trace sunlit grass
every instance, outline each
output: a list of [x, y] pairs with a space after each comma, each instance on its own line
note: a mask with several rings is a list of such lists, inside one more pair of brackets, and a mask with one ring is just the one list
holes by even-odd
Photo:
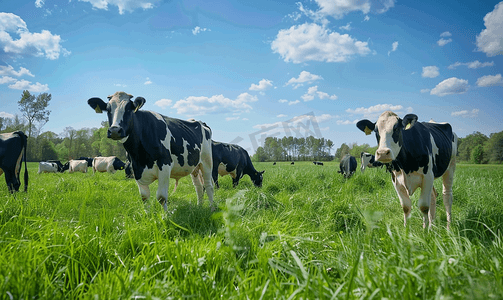
[[[382, 169], [370, 169], [347, 180], [337, 173], [337, 163], [325, 163], [324, 167], [298, 162], [293, 166], [286, 163], [256, 163], [257, 170], [265, 170], [263, 188], [255, 188], [248, 177], [243, 178], [237, 188], [233, 188], [230, 176], [219, 178], [221, 188], [214, 193], [219, 210], [212, 213], [207, 200], [200, 207], [190, 178], [182, 178], [175, 193], [170, 193], [167, 214], [153, 198], [145, 205], [141, 202], [136, 182], [125, 179], [122, 171], [115, 174], [36, 174], [37, 165], [31, 162], [29, 193], [8, 194], [3, 177], [0, 186], [0, 299], [217, 299], [501, 299], [503, 295], [503, 248], [501, 229], [503, 222], [503, 166], [458, 165], [454, 187], [453, 222], [450, 232], [446, 230], [445, 212], [441, 198], [437, 201], [437, 216], [433, 230], [423, 231], [420, 212], [415, 206], [407, 228], [403, 227], [403, 214], [389, 175]], [[155, 195], [157, 182], [151, 185], [151, 194]], [[441, 192], [441, 181], [434, 184]]]

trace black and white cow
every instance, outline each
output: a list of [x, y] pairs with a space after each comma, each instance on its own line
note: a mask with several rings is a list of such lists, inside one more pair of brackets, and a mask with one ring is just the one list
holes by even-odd
[[54, 173], [58, 172], [58, 167], [56, 163], [46, 162], [39, 162], [38, 174], [45, 173]]
[[375, 161], [375, 156], [372, 154], [364, 152], [361, 152], [361, 156], [360, 154], [361, 160], [361, 172], [363, 173], [367, 167], [369, 168], [382, 167], [383, 165], [384, 164], [380, 162], [376, 160]]
[[247, 151], [238, 145], [212, 141], [212, 149], [213, 165], [212, 178], [217, 188], [219, 187], [218, 182], [218, 175], [223, 176], [230, 174], [233, 180], [233, 188], [238, 185], [239, 181], [245, 174], [249, 176], [255, 186], [260, 187], [262, 186], [263, 176], [264, 171], [258, 172], [254, 167]]
[[345, 178], [349, 178], [353, 175], [356, 170], [357, 166], [356, 158], [355, 157], [348, 154], [347, 154], [341, 159], [340, 166], [340, 170], [337, 172], [343, 174]]
[[378, 146], [376, 153], [376, 159], [385, 164], [392, 175], [392, 180], [404, 212], [404, 226], [411, 211], [411, 196], [417, 188], [421, 188], [421, 194], [418, 201], [418, 206], [423, 215], [423, 227], [431, 226], [435, 218], [436, 202], [436, 192], [433, 186], [433, 179], [443, 177], [443, 199], [447, 217], [447, 229], [451, 221], [451, 209], [453, 198], [452, 186], [456, 164], [457, 142], [457, 137], [449, 123], [417, 122], [418, 118], [415, 114], [408, 114], [402, 119], [390, 111], [385, 111], [375, 123], [368, 120], [362, 120], [357, 123], [357, 127], [368, 135], [374, 131], [376, 135]]
[[86, 160], [86, 161], [88, 165], [88, 167], [92, 167], [93, 158], [91, 157], [85, 157], [81, 156], [78, 160]]
[[93, 174], [96, 172], [107, 172], [113, 174], [118, 170], [123, 170], [125, 167], [125, 163], [121, 161], [118, 157], [114, 156], [107, 157], [103, 157], [99, 156], [101, 157], [95, 157], [93, 160], [92, 164]]
[[28, 178], [29, 180], [26, 161], [27, 137], [22, 131], [17, 131], [10, 133], [4, 133], [0, 134], [0, 175], [5, 174], [5, 178], [8, 189], [11, 193], [18, 191], [21, 184], [19, 177], [23, 158], [24, 158], [25, 167], [24, 174], [24, 190], [26, 193], [28, 186]]
[[51, 163], [55, 163], [57, 165], [58, 171], [59, 172], [63, 173], [65, 171], [69, 169], [69, 162], [65, 163], [64, 165], [58, 160], [48, 160], [47, 162]]
[[[199, 204], [202, 204], [205, 189], [208, 196], [211, 208], [214, 209], [213, 198], [211, 137], [211, 129], [203, 122], [194, 120], [188, 121], [167, 117], [155, 112], [139, 110], [146, 101], [143, 97], [138, 97], [131, 102], [132, 95], [122, 92], [117, 92], [108, 98], [108, 104], [99, 98], [90, 98], [87, 103], [98, 113], [107, 112], [110, 127], [107, 132], [108, 138], [120, 141], [129, 155], [133, 171], [142, 198], [145, 202], [150, 196], [149, 185], [157, 179], [159, 182], [156, 197], [166, 212], [167, 207], [169, 179], [173, 178], [177, 181], [181, 178], [190, 174], [197, 193]], [[204, 189], [198, 176], [200, 169], [204, 183]]]

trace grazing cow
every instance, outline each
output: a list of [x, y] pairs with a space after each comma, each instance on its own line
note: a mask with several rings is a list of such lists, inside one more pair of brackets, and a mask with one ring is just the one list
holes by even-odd
[[292, 160], [291, 165], [294, 165], [294, 161], [293, 162]]
[[343, 174], [345, 178], [349, 178], [353, 175], [356, 170], [357, 166], [356, 158], [348, 154], [346, 154], [342, 159], [340, 163], [340, 170], [337, 172]]
[[274, 162], [273, 165], [276, 165], [276, 162]]
[[[166, 212], [168, 196], [169, 179], [173, 178], [177, 181], [181, 178], [190, 174], [197, 193], [199, 204], [202, 204], [205, 189], [208, 196], [212, 210], [214, 209], [213, 198], [211, 130], [204, 122], [192, 120], [186, 121], [168, 117], [154, 112], [140, 110], [146, 101], [143, 97], [137, 97], [134, 101], [130, 101], [133, 96], [123, 92], [117, 92], [113, 95], [108, 97], [108, 104], [99, 98], [90, 98], [87, 103], [98, 113], [107, 112], [110, 126], [107, 133], [108, 138], [120, 141], [129, 155], [133, 171], [142, 198], [145, 202], [150, 196], [149, 185], [157, 179], [159, 182], [156, 197]], [[198, 176], [201, 170], [204, 183], [204, 189]]]
[[230, 174], [233, 180], [233, 187], [237, 186], [240, 180], [245, 174], [249, 176], [255, 186], [260, 187], [262, 186], [263, 174], [265, 171], [258, 172], [254, 167], [247, 151], [238, 145], [212, 141], [212, 151], [213, 163], [212, 178], [217, 188], [219, 187], [218, 182], [218, 175], [223, 176]]
[[364, 172], [366, 167], [371, 168], [378, 167], [382, 167], [383, 165], [384, 164], [380, 162], [376, 160], [375, 161], [375, 156], [369, 153], [363, 152], [362, 151], [360, 156], [361, 158], [361, 170], [362, 174]]
[[81, 157], [77, 160], [86, 160], [86, 161], [88, 165], [88, 167], [92, 167], [93, 158], [91, 157]]
[[95, 157], [93, 160], [92, 165], [93, 175], [96, 171], [101, 172], [106, 172], [114, 174], [117, 170], [123, 170], [125, 167], [125, 163], [115, 156], [112, 156], [108, 157]]
[[19, 177], [23, 158], [24, 157], [25, 168], [24, 175], [24, 190], [26, 193], [28, 186], [28, 174], [26, 160], [27, 136], [21, 131], [18, 131], [10, 133], [4, 133], [0, 134], [0, 175], [5, 174], [5, 178], [8, 189], [11, 193], [18, 191], [21, 184]]
[[88, 164], [86, 160], [71, 160], [67, 163], [69, 163], [69, 173], [78, 172], [88, 173], [87, 172], [88, 168]]
[[321, 162], [313, 161], [314, 166], [315, 165], [320, 165], [322, 166], [325, 165]]
[[48, 160], [47, 162], [51, 163], [55, 163], [57, 165], [58, 171], [59, 172], [63, 173], [65, 171], [69, 169], [69, 162], [65, 163], [64, 165], [58, 160]]
[[56, 163], [46, 162], [39, 162], [39, 165], [38, 174], [45, 173], [54, 173], [58, 172], [58, 166]]
[[449, 123], [417, 122], [418, 117], [414, 114], [408, 114], [402, 119], [390, 111], [385, 111], [375, 123], [368, 120], [362, 120], [357, 123], [357, 127], [368, 135], [374, 130], [378, 144], [378, 148], [376, 152], [376, 159], [386, 165], [392, 176], [392, 181], [401, 203], [404, 213], [404, 226], [411, 211], [411, 197], [417, 188], [421, 188], [421, 193], [418, 202], [419, 209], [423, 214], [423, 227], [431, 226], [435, 218], [436, 202], [437, 194], [433, 186], [434, 179], [439, 177], [443, 178], [443, 199], [447, 217], [447, 229], [451, 221], [452, 191], [453, 179], [456, 165], [457, 137]]

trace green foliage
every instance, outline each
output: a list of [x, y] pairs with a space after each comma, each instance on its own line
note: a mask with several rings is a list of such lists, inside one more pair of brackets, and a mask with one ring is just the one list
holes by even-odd
[[[270, 163], [257, 163], [256, 168], [265, 170], [263, 188], [256, 188], [246, 175], [235, 189], [229, 176], [219, 178], [221, 187], [214, 194], [219, 211], [212, 212], [207, 201], [200, 207], [189, 176], [182, 178], [175, 194], [171, 185], [167, 212], [152, 198], [143, 205], [134, 180], [126, 180], [122, 171], [113, 175], [105, 173], [36, 174], [37, 163], [29, 163], [30, 181], [29, 192], [10, 195], [4, 182], [0, 182], [0, 294], [4, 299], [181, 299], [185, 298], [208, 299], [501, 299], [503, 295], [503, 254], [502, 231], [503, 165], [457, 165], [454, 187], [453, 221], [450, 232], [445, 229], [446, 218], [440, 195], [437, 205], [437, 217], [431, 230], [423, 230], [420, 211], [414, 207], [407, 229], [403, 227], [403, 214], [389, 175], [382, 169], [370, 169], [363, 174], [358, 172], [348, 181], [336, 172], [336, 162], [327, 162], [323, 167], [300, 161], [294, 165], [279, 162], [275, 167]], [[158, 182], [150, 185], [153, 196]], [[440, 192], [442, 183], [436, 180], [435, 185]]]
[[331, 160], [330, 152], [333, 147], [333, 141], [323, 138], [318, 139], [312, 136], [306, 138], [288, 137], [282, 137], [284, 138], [267, 137], [264, 142], [264, 146], [257, 149], [253, 159], [255, 161], [261, 162], [266, 161], [289, 161], [322, 160], [324, 161]]
[[484, 159], [484, 156], [483, 145], [478, 144], [480, 145], [476, 145], [472, 150], [471, 155], [471, 162], [473, 163], [480, 164], [482, 163]]

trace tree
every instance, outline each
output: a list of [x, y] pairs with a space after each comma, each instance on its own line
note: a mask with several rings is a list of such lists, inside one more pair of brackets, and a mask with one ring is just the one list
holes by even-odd
[[28, 122], [28, 137], [32, 137], [32, 132], [35, 126], [35, 122], [39, 122], [39, 131], [47, 123], [49, 119], [50, 111], [46, 109], [53, 95], [46, 93], [42, 93], [37, 96], [31, 95], [28, 90], [24, 90], [21, 98], [18, 102], [21, 111]]
[[462, 161], [470, 161], [473, 149], [478, 145], [484, 145], [488, 138], [487, 136], [479, 132], [473, 132], [475, 133], [469, 135], [464, 138], [460, 138], [458, 141], [458, 151], [459, 159]]
[[484, 158], [483, 145], [479, 145], [481, 144], [477, 145], [472, 149], [471, 156], [471, 161], [474, 163], [479, 164], [483, 163]]
[[489, 140], [485, 143], [484, 148], [485, 158], [490, 161], [488, 162], [497, 163], [502, 163], [503, 161], [503, 131], [500, 132], [491, 134]]

